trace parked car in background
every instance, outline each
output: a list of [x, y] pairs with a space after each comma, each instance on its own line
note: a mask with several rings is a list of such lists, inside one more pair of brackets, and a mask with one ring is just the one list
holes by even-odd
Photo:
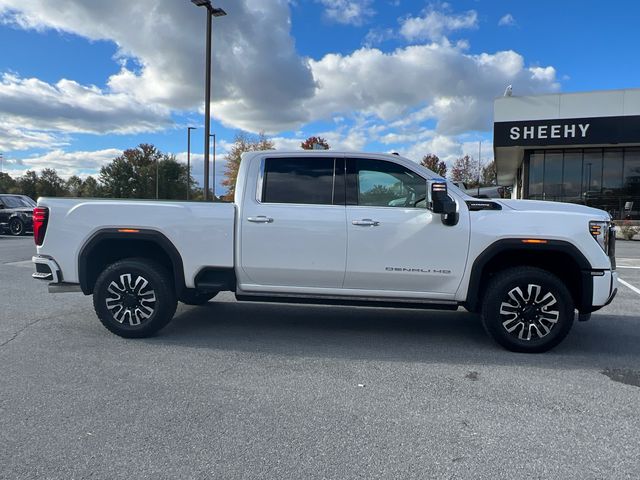
[[24, 195], [10, 194], [0, 194], [0, 233], [10, 233], [11, 235], [18, 236], [33, 230], [33, 222], [32, 218], [33, 210], [36, 205], [35, 201], [29, 197]]

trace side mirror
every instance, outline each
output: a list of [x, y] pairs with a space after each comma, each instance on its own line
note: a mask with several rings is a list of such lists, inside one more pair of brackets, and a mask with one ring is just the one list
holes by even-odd
[[446, 214], [455, 213], [456, 209], [456, 204], [448, 195], [448, 191], [446, 181], [438, 179], [428, 181], [428, 189], [429, 195], [428, 202], [429, 208], [433, 213], [440, 214]]
[[434, 179], [428, 181], [428, 208], [435, 214], [441, 214], [443, 224], [450, 226], [456, 225], [458, 221], [458, 214], [456, 210], [456, 203], [449, 196], [446, 181], [443, 179]]

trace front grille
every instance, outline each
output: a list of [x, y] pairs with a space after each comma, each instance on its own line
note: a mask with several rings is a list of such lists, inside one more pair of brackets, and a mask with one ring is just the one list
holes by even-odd
[[614, 225], [610, 225], [609, 234], [608, 255], [611, 261], [611, 266], [612, 270], [616, 270], [616, 261], [615, 257], [616, 245], [616, 230]]

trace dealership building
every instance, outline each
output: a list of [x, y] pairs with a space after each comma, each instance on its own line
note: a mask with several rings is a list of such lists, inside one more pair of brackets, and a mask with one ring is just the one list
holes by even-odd
[[528, 96], [507, 96], [496, 99], [494, 106], [494, 153], [499, 185], [512, 185], [512, 198], [535, 199], [578, 203], [607, 210], [615, 219], [640, 219], [640, 89], [622, 90]]

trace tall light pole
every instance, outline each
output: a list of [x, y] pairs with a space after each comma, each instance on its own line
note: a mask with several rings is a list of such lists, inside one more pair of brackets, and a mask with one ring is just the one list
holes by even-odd
[[159, 198], [159, 159], [157, 155], [156, 157], [156, 200], [160, 199]]
[[207, 12], [207, 19], [205, 71], [205, 113], [204, 152], [204, 201], [208, 200], [209, 180], [209, 157], [210, 113], [211, 89], [211, 41], [212, 17], [218, 17], [225, 16], [226, 12], [222, 9], [213, 7], [211, 0], [191, 0], [191, 2], [197, 6], [206, 8]]
[[482, 142], [480, 139], [479, 144], [478, 167], [479, 168], [478, 173], [478, 182], [477, 195], [479, 198], [480, 194], [480, 190], [481, 174], [482, 169], [481, 158], [481, 154]]
[[216, 158], [216, 135], [215, 133], [210, 135], [211, 138], [213, 138], [213, 155], [212, 170], [212, 174], [213, 180], [212, 178], [213, 188], [212, 186], [213, 192], [213, 200], [215, 203], [216, 199], [216, 182], [215, 178], [216, 178], [215, 172]]
[[195, 127], [188, 127], [188, 131], [187, 154], [187, 189], [186, 198], [187, 202], [189, 200], [190, 192], [190, 179], [191, 175], [190, 154], [190, 136], [191, 130], [195, 130], [197, 128]]

